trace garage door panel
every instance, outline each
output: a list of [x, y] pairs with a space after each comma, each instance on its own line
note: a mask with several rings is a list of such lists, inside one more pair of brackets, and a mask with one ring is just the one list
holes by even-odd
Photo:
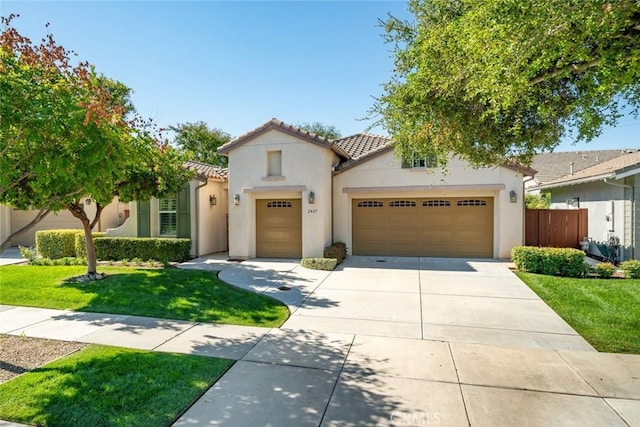
[[493, 197], [472, 197], [466, 198], [414, 199], [375, 199], [376, 208], [365, 208], [373, 204], [372, 200], [354, 199], [352, 206], [353, 217], [352, 222], [354, 254], [373, 255], [426, 256], [467, 257], [493, 257]]
[[302, 226], [301, 199], [277, 199], [273, 200], [256, 200], [256, 256], [261, 257], [300, 258], [302, 253]]

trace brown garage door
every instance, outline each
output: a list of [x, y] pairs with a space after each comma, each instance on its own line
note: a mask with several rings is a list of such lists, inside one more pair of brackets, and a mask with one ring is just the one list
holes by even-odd
[[425, 256], [460, 257], [493, 257], [493, 197], [468, 197], [462, 198], [387, 199], [353, 199], [352, 208], [353, 254], [358, 255]]
[[258, 257], [300, 258], [302, 254], [302, 226], [301, 199], [277, 199], [273, 200], [256, 200], [256, 253]]

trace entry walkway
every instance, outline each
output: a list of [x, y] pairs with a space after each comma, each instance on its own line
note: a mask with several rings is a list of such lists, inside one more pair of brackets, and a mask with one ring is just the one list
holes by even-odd
[[178, 426], [226, 425], [237, 426], [451, 425], [456, 426], [536, 425], [640, 426], [640, 356], [597, 353], [508, 270], [504, 264], [490, 261], [351, 257], [335, 272], [311, 271], [289, 260], [256, 260], [231, 264], [222, 259], [195, 260], [190, 266], [218, 264], [222, 280], [285, 300], [294, 314], [281, 329], [251, 328], [124, 316], [0, 306], [0, 332], [229, 358], [238, 362], [174, 424]]

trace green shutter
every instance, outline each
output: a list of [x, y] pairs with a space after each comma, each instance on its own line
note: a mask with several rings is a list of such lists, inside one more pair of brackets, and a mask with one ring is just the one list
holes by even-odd
[[190, 185], [186, 184], [178, 194], [177, 197], [177, 238], [191, 238], [190, 219]]
[[138, 237], [150, 237], [150, 200], [144, 201], [137, 201], [137, 221]]

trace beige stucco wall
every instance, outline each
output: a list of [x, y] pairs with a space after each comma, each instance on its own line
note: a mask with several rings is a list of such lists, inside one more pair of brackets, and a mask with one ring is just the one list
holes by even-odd
[[[72, 216], [68, 211], [64, 210], [56, 213], [50, 213], [41, 221], [28, 230], [12, 239], [12, 245], [31, 246], [35, 244], [35, 233], [40, 230], [59, 229], [82, 229], [82, 225], [79, 219]], [[108, 228], [116, 227], [121, 224], [124, 219], [124, 210], [128, 205], [119, 202], [116, 197], [112, 202], [104, 207], [99, 221], [92, 231], [104, 231]], [[10, 229], [12, 233], [29, 223], [36, 215], [38, 211], [34, 210], [22, 210], [10, 209]], [[83, 198], [85, 203], [84, 208], [90, 220], [95, 217], [96, 209], [95, 202], [86, 203], [87, 198]]]
[[[251, 258], [256, 256], [256, 216], [255, 207], [257, 199], [278, 198], [291, 198], [302, 199], [302, 257], [322, 257], [324, 247], [331, 243], [332, 186], [331, 181], [332, 166], [337, 160], [337, 156], [329, 149], [276, 130], [270, 130], [231, 150], [229, 154], [229, 189], [228, 193], [229, 213], [229, 256], [240, 258]], [[267, 179], [267, 151], [282, 150], [282, 179]], [[312, 190], [315, 194], [315, 204], [309, 204], [307, 198]], [[236, 193], [240, 198], [239, 205], [233, 205], [233, 198]], [[291, 187], [301, 187], [292, 190]]]
[[[440, 169], [424, 169], [420, 168], [404, 169], [391, 151], [384, 154], [334, 176], [333, 185], [334, 214], [333, 223], [333, 241], [345, 241], [350, 251], [352, 244], [352, 234], [351, 213], [352, 199], [367, 197], [450, 197], [473, 196], [494, 197], [494, 258], [508, 259], [511, 255], [511, 248], [523, 243], [523, 175], [505, 167], [474, 169], [464, 162], [455, 158], [450, 161], [445, 172]], [[510, 203], [509, 192], [516, 191], [517, 203]]]
[[11, 232], [11, 208], [7, 206], [0, 205], [0, 243], [4, 242], [9, 236]]
[[[214, 181], [210, 179], [207, 184], [199, 189], [197, 194], [198, 200], [198, 212], [199, 220], [198, 224], [197, 249], [197, 255], [203, 255], [218, 252], [226, 251], [227, 245], [226, 215], [228, 207], [228, 193], [226, 187], [226, 183], [219, 181]], [[215, 195], [217, 201], [216, 205], [211, 206], [210, 199], [210, 195]]]

